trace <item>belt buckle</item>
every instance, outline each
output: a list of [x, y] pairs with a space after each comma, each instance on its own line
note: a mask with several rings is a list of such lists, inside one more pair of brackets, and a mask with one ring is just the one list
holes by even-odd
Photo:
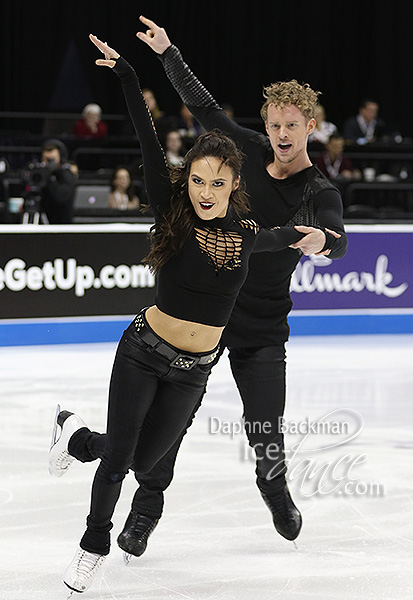
[[191, 357], [187, 355], [182, 354], [178, 354], [175, 358], [170, 364], [171, 367], [180, 368], [184, 370], [190, 370], [198, 364], [199, 358], [195, 357]]

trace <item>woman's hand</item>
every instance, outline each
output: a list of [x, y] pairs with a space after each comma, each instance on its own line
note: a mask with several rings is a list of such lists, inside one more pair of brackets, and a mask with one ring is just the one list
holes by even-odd
[[146, 33], [142, 32], [137, 32], [136, 36], [141, 40], [151, 47], [156, 53], [161, 54], [171, 45], [171, 43], [167, 35], [165, 30], [157, 25], [152, 21], [143, 16], [139, 16], [139, 20], [146, 25], [148, 29]]
[[[306, 235], [299, 241], [289, 246], [291, 248], [301, 250], [305, 256], [309, 256], [310, 254], [323, 255], [329, 256], [331, 249], [329, 249], [322, 251], [326, 241], [326, 237], [324, 232], [318, 228], [303, 226], [295, 226], [294, 228], [298, 231]], [[324, 229], [336, 238], [340, 238], [341, 234], [327, 228]]]
[[89, 38], [94, 44], [104, 55], [106, 59], [98, 59], [94, 62], [99, 66], [106, 66], [112, 68], [114, 67], [116, 63], [113, 59], [117, 59], [121, 56], [115, 50], [109, 47], [107, 43], [100, 40], [94, 35], [90, 34]]

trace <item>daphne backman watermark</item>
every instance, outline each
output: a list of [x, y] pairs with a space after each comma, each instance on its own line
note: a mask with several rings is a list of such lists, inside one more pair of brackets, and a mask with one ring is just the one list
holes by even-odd
[[[347, 421], [329, 420], [325, 416], [321, 419], [312, 422], [309, 418], [298, 421], [288, 421], [283, 417], [279, 417], [277, 422], [276, 431], [281, 433], [300, 434], [319, 434], [326, 435], [349, 434], [351, 427], [351, 423]], [[273, 433], [273, 429], [271, 422], [267, 421], [262, 422], [258, 421], [246, 421], [242, 418], [237, 421], [228, 421], [222, 420], [217, 417], [210, 417], [209, 422], [209, 433], [214, 435], [219, 434], [228, 435], [233, 438], [237, 435], [243, 434], [244, 432], [252, 434], [269, 434]]]

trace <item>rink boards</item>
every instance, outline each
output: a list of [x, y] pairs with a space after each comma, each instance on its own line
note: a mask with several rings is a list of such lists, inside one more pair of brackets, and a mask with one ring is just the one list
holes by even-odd
[[[0, 345], [21, 345], [116, 341], [127, 324], [141, 307], [153, 303], [155, 292], [155, 278], [141, 262], [148, 249], [148, 224], [111, 224], [107, 225], [27, 226], [0, 226]], [[327, 335], [379, 333], [413, 333], [413, 225], [353, 225], [346, 228], [349, 239], [348, 252], [344, 258], [334, 261], [324, 257], [303, 257], [292, 278], [291, 287], [294, 308], [289, 318], [292, 335]]]

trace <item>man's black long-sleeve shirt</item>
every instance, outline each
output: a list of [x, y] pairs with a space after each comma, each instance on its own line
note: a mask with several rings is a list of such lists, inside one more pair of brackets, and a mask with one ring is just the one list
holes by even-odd
[[[330, 249], [329, 258], [341, 258], [347, 250], [347, 240], [342, 219], [342, 204], [339, 191], [313, 165], [285, 179], [277, 180], [269, 174], [266, 167], [273, 159], [273, 151], [267, 137], [257, 132], [240, 126], [228, 117], [184, 62], [178, 49], [172, 45], [160, 57], [167, 75], [183, 101], [206, 130], [217, 128], [234, 139], [245, 155], [242, 174], [246, 184], [252, 210], [249, 216], [263, 227], [305, 225], [331, 229], [342, 235], [338, 238], [326, 233], [326, 243], [323, 250]], [[265, 253], [251, 255], [248, 276], [238, 296], [229, 322], [224, 333], [224, 342], [230, 347], [262, 346], [275, 344], [287, 340], [289, 332], [287, 316], [292, 307], [289, 291], [291, 277], [301, 255], [297, 250], [287, 248], [275, 254]]]

